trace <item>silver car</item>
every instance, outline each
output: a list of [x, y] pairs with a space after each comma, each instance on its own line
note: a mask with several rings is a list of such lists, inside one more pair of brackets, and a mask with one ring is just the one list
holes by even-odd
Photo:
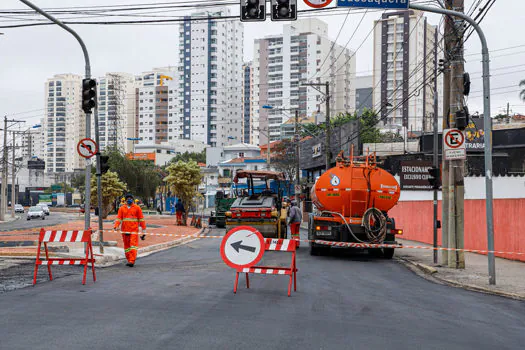
[[15, 209], [15, 213], [24, 213], [25, 211], [22, 205], [20, 204], [15, 204], [14, 211]]
[[43, 210], [40, 206], [32, 206], [34, 207], [30, 207], [27, 213], [27, 220], [36, 219], [40, 219], [45, 220], [45, 214]]
[[45, 204], [38, 204], [37, 206], [41, 207], [45, 215], [50, 215], [50, 211], [48, 206]]

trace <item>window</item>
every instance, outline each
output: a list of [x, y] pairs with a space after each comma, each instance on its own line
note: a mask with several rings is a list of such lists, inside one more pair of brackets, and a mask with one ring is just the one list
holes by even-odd
[[239, 152], [238, 155], [239, 158], [244, 158], [245, 157], [245, 153], [243, 152]]

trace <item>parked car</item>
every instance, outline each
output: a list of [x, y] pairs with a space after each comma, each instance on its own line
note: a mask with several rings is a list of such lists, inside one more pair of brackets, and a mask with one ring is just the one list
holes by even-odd
[[48, 206], [45, 204], [39, 204], [36, 206], [40, 206], [45, 214], [46, 215], [50, 215], [50, 211]]
[[30, 207], [27, 213], [27, 220], [30, 220], [35, 218], [39, 218], [43, 220], [45, 220], [45, 214], [42, 208], [43, 207], [37, 206], [32, 206], [34, 207]]
[[20, 204], [15, 204], [14, 211], [15, 209], [15, 213], [24, 213], [25, 211], [22, 205]]

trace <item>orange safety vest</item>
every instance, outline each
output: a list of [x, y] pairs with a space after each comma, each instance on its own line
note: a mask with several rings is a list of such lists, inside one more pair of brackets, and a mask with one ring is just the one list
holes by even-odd
[[118, 213], [117, 218], [115, 221], [114, 228], [117, 229], [121, 224], [121, 230], [124, 232], [138, 232], [139, 226], [144, 230], [146, 229], [146, 225], [142, 211], [140, 207], [135, 204], [133, 204], [129, 207], [126, 205], [120, 207]]

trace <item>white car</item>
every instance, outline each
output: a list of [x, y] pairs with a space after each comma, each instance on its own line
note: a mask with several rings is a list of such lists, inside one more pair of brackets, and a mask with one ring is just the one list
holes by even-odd
[[22, 205], [20, 204], [15, 204], [14, 211], [15, 209], [15, 213], [24, 213], [25, 211]]
[[46, 215], [50, 215], [50, 211], [48, 206], [45, 204], [38, 204], [37, 206], [41, 207], [43, 211], [45, 214]]
[[40, 219], [45, 220], [45, 214], [43, 210], [40, 206], [32, 206], [34, 207], [30, 207], [27, 213], [27, 220], [35, 219]]

